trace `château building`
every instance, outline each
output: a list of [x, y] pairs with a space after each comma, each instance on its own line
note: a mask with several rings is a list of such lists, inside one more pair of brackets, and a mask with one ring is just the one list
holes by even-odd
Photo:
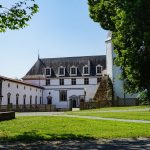
[[110, 31], [106, 40], [106, 55], [92, 56], [73, 57], [51, 58], [39, 58], [27, 73], [21, 80], [16, 80], [1, 76], [0, 77], [0, 105], [6, 105], [11, 103], [15, 105], [20, 104], [24, 105], [29, 104], [51, 104], [56, 106], [56, 108], [66, 108], [79, 107], [81, 101], [87, 102], [92, 101], [97, 98], [99, 100], [107, 100], [106, 96], [108, 95], [106, 77], [103, 78], [103, 76], [108, 76], [111, 80], [113, 87], [113, 97], [115, 102], [116, 100], [118, 105], [137, 105], [136, 94], [126, 94], [123, 87], [124, 83], [123, 80], [120, 80], [119, 77], [121, 70], [120, 68], [114, 65], [114, 61], [115, 55], [113, 46], [112, 41], [112, 35]]
[[1, 91], [2, 101], [2, 105], [11, 104], [9, 103], [15, 104], [52, 104], [56, 106], [56, 108], [62, 108], [79, 107], [80, 101], [92, 101], [98, 88], [100, 84], [101, 78], [106, 72], [106, 58], [105, 54], [100, 56], [91, 56], [75, 57], [53, 58], [43, 58], [45, 59], [38, 58], [37, 62], [33, 66], [28, 72], [22, 79], [22, 81], [18, 80], [11, 79], [4, 77], [0, 77], [1, 83]]

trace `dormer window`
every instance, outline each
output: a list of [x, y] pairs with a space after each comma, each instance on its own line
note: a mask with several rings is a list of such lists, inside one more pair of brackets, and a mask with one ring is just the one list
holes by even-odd
[[70, 75], [72, 76], [77, 75], [77, 67], [74, 67], [74, 66], [70, 68]]
[[83, 67], [83, 74], [85, 75], [89, 75], [89, 67], [87, 65]]
[[99, 75], [102, 73], [102, 66], [101, 65], [97, 65], [96, 68], [96, 74]]
[[65, 67], [61, 67], [63, 66], [59, 67], [59, 76], [65, 76]]
[[51, 68], [46, 68], [45, 71], [46, 76], [51, 76]]

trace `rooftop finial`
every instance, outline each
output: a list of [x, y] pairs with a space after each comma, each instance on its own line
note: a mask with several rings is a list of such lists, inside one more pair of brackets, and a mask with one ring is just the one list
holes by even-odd
[[38, 52], [38, 61], [40, 58], [39, 49]]

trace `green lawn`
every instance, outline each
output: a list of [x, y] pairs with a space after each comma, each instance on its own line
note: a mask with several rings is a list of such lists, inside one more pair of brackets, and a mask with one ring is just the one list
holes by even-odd
[[109, 107], [96, 109], [84, 110], [85, 111], [89, 111], [87, 112], [92, 111], [103, 111], [116, 110], [134, 110], [141, 109], [150, 108], [150, 106], [126, 106], [122, 107]]
[[6, 121], [0, 122], [0, 141], [9, 141], [7, 140], [16, 141], [18, 140], [21, 141], [46, 140], [63, 139], [85, 139], [90, 138], [94, 139], [103, 138], [125, 138], [130, 137], [134, 138], [139, 137], [150, 137], [150, 126], [149, 124], [137, 123], [130, 123], [114, 121], [109, 121], [95, 120], [75, 118], [59, 117], [53, 117], [44, 116], [40, 117], [17, 117], [17, 119]]
[[[150, 111], [148, 110], [143, 110], [138, 111], [138, 109], [140, 109], [149, 108], [145, 106], [137, 106], [135, 107], [117, 107], [105, 108], [89, 110], [79, 111], [71, 112], [67, 112], [67, 114], [71, 115], [88, 116], [93, 116], [107, 118], [114, 118], [125, 119], [142, 120], [150, 120]], [[127, 112], [118, 112], [122, 110], [131, 110]], [[135, 111], [130, 111], [133, 110]], [[117, 112], [112, 112], [115, 111]]]
[[66, 114], [72, 115], [87, 116], [93, 116], [106, 118], [110, 118], [125, 119], [140, 120], [150, 120], [150, 111], [140, 111], [142, 112], [136, 111], [138, 112], [78, 112], [68, 113]]

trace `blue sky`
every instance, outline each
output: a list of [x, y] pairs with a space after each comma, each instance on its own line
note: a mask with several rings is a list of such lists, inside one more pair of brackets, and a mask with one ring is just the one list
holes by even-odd
[[[37, 2], [40, 8], [40, 10], [32, 19], [29, 23], [29, 26], [23, 29], [16, 31], [8, 31], [5, 33], [0, 33], [0, 75], [15, 78], [19, 78], [23, 77], [34, 64], [36, 62], [38, 55], [38, 49], [40, 52], [40, 58], [58, 57], [79, 56], [98, 55], [105, 54], [105, 42], [107, 31], [101, 29], [99, 24], [92, 21], [89, 16], [87, 0], [41, 0]], [[2, 0], [3, 4], [5, 4], [6, 0]]]

